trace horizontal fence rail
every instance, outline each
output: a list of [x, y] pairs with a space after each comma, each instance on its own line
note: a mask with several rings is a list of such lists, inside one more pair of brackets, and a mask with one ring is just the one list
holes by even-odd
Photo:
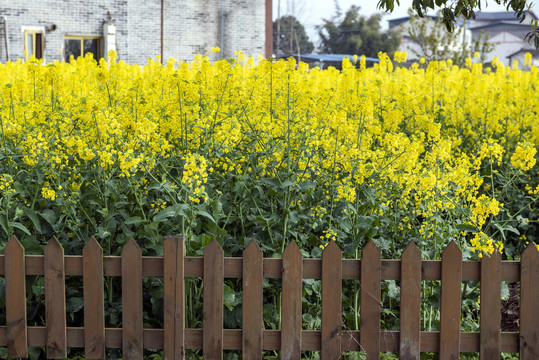
[[[224, 350], [241, 350], [245, 359], [261, 359], [263, 350], [279, 350], [283, 359], [300, 359], [302, 351], [321, 351], [322, 359], [339, 359], [344, 351], [365, 351], [367, 359], [378, 359], [381, 352], [399, 352], [401, 359], [419, 359], [420, 352], [439, 352], [441, 359], [458, 359], [461, 352], [478, 352], [483, 359], [499, 358], [500, 352], [519, 352], [521, 359], [539, 359], [539, 285], [539, 252], [532, 244], [523, 252], [521, 261], [502, 261], [499, 253], [483, 257], [481, 261], [462, 261], [462, 254], [454, 241], [444, 250], [441, 261], [422, 260], [419, 250], [413, 242], [408, 245], [400, 260], [384, 260], [380, 258], [380, 251], [372, 241], [363, 249], [362, 260], [342, 259], [341, 251], [333, 241], [324, 249], [322, 259], [304, 259], [294, 241], [288, 245], [281, 259], [265, 259], [255, 241], [251, 241], [240, 258], [225, 258], [219, 244], [214, 240], [205, 248], [203, 257], [186, 257], [182, 237], [165, 237], [163, 257], [143, 257], [137, 243], [132, 239], [124, 246], [121, 257], [105, 256], [96, 239], [90, 238], [81, 256], [64, 255], [62, 246], [53, 238], [45, 248], [44, 255], [27, 255], [17, 239], [12, 236], [0, 258], [0, 275], [6, 278], [6, 326], [0, 326], [0, 346], [7, 346], [9, 357], [27, 358], [29, 346], [47, 347], [47, 358], [65, 358], [69, 347], [84, 348], [87, 359], [105, 359], [105, 348], [122, 348], [124, 359], [143, 359], [143, 349], [164, 349], [165, 359], [183, 359], [186, 349], [202, 349], [204, 358], [221, 359]], [[142, 329], [142, 277], [164, 277], [164, 329]], [[322, 330], [302, 330], [302, 279], [322, 279]], [[441, 280], [440, 331], [420, 331], [421, 283], [425, 280]], [[243, 278], [243, 329], [223, 329], [223, 287], [225, 278]], [[481, 281], [480, 332], [460, 332], [462, 281]], [[400, 331], [385, 331], [381, 329], [381, 280], [401, 280]], [[282, 324], [280, 330], [263, 330], [263, 311], [262, 282], [264, 278], [282, 279]], [[46, 327], [27, 326], [25, 276], [44, 275], [45, 287]], [[520, 332], [501, 332], [501, 281], [520, 281]], [[185, 329], [185, 280], [189, 277], [204, 278], [203, 329]], [[122, 280], [122, 328], [104, 328], [104, 276], [120, 276]], [[83, 277], [84, 327], [74, 328], [66, 326], [65, 275]], [[361, 286], [359, 331], [343, 330], [342, 301], [342, 279], [358, 280]]]

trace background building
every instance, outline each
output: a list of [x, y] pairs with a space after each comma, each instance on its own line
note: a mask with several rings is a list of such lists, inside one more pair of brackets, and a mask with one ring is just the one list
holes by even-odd
[[[470, 20], [466, 22], [466, 29], [461, 30], [460, 44], [454, 44], [455, 47], [469, 45], [473, 39], [476, 39], [484, 34], [489, 34], [489, 41], [493, 46], [493, 50], [487, 54], [486, 62], [490, 62], [495, 57], [509, 66], [510, 62], [509, 56], [521, 50], [535, 50], [534, 46], [528, 43], [525, 39], [526, 34], [531, 31], [530, 20], [536, 20], [538, 19], [534, 12], [530, 11], [526, 14], [525, 20], [521, 23], [516, 19], [514, 13], [510, 12], [487, 12], [477, 11], [475, 20]], [[402, 36], [402, 40], [399, 50], [408, 52], [408, 59], [415, 60], [412, 49], [420, 53], [420, 46], [409, 37], [410, 17], [403, 17], [388, 21], [389, 28], [395, 31], [399, 31]], [[435, 21], [436, 16], [425, 16]], [[461, 27], [464, 22], [461, 22], [456, 24]], [[432, 21], [432, 27], [434, 27], [434, 21]]]
[[192, 60], [195, 54], [207, 54], [212, 47], [220, 47], [222, 52], [212, 57], [231, 57], [236, 49], [250, 55], [262, 54], [270, 57], [272, 50], [272, 29], [271, 0], [89, 0], [85, 1], [53, 0], [11, 0], [0, 8], [0, 62], [28, 57], [32, 54], [47, 61], [68, 59], [72, 55], [76, 57], [91, 52], [97, 59], [110, 50], [117, 51], [119, 58], [130, 63], [144, 64], [148, 58], [163, 55], [164, 59]]

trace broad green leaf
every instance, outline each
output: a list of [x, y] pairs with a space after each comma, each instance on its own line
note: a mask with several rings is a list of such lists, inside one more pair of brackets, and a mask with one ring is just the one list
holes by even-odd
[[32, 221], [34, 227], [38, 233], [41, 233], [42, 232], [41, 228], [41, 224], [37, 213], [33, 210], [29, 208], [23, 208], [23, 211], [28, 218]]

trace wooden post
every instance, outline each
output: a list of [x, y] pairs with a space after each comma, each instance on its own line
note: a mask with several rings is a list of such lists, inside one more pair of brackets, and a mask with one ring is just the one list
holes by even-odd
[[501, 254], [496, 250], [489, 256], [483, 256], [481, 263], [480, 300], [480, 359], [499, 359], [501, 347], [501, 311]]
[[342, 253], [335, 241], [330, 241], [322, 255], [322, 309], [321, 356], [322, 360], [339, 359], [342, 357], [341, 350], [342, 326]]
[[25, 257], [24, 250], [22, 246], [15, 236], [12, 236], [9, 241], [4, 250], [5, 264], [6, 318], [8, 356], [11, 358], [24, 358], [28, 357], [27, 342], [26, 290], [25, 267]]
[[284, 359], [291, 359], [299, 360], [301, 357], [301, 337], [302, 315], [302, 288], [303, 266], [303, 258], [295, 241], [291, 241], [283, 253], [282, 274], [282, 291], [281, 336], [281, 357]]
[[440, 309], [441, 313], [440, 318], [440, 360], [456, 360], [460, 359], [460, 332], [461, 310], [461, 294], [462, 272], [462, 253], [455, 242], [452, 240], [442, 254], [442, 269], [441, 280], [442, 284]]
[[361, 325], [360, 326], [360, 341], [362, 348], [366, 352], [367, 360], [379, 359], [380, 355], [380, 331], [381, 309], [381, 254], [379, 249], [371, 239], [363, 250], [361, 261], [361, 290], [360, 299], [361, 303], [360, 316]]
[[243, 253], [243, 302], [242, 325], [242, 351], [243, 359], [262, 359], [263, 331], [263, 256], [262, 252], [254, 240], [252, 239]]
[[204, 249], [204, 263], [203, 314], [203, 355], [204, 359], [223, 359], [223, 307], [224, 285], [224, 254], [222, 249], [215, 239]]
[[415, 243], [411, 241], [402, 254], [401, 267], [401, 294], [400, 317], [400, 358], [404, 360], [419, 360], [420, 356], [420, 325], [421, 303], [421, 254]]
[[47, 358], [63, 359], [67, 357], [66, 326], [65, 274], [64, 263], [64, 251], [57, 239], [53, 237], [46, 246], [44, 252], [44, 258], [46, 317], [47, 341], [46, 339]]
[[105, 337], [104, 314], [104, 287], [103, 264], [103, 254], [102, 249], [93, 236], [85, 246], [83, 250], [83, 282], [84, 304], [84, 327], [85, 349], [85, 357], [88, 359], [105, 359]]
[[525, 360], [534, 360], [539, 359], [539, 311], [538, 307], [539, 301], [539, 287], [536, 282], [539, 278], [539, 253], [532, 241], [522, 253], [521, 264], [521, 278], [520, 282], [521, 286], [520, 315], [520, 359]]
[[165, 360], [181, 360], [185, 359], [185, 290], [184, 267], [185, 249], [183, 237], [165, 237], [164, 242], [164, 345], [164, 356]]
[[143, 360], [143, 315], [142, 292], [142, 259], [141, 250], [135, 241], [131, 238], [122, 250], [121, 262], [122, 268], [122, 339], [123, 359], [128, 360], [138, 359]]

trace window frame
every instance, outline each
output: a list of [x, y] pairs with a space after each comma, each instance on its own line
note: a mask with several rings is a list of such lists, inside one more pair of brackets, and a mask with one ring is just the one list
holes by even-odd
[[[44, 30], [38, 29], [23, 29], [24, 39], [24, 54], [25, 60], [29, 59], [32, 54], [36, 59], [40, 59], [44, 58], [44, 47], [45, 43], [44, 38]], [[40, 42], [40, 47], [41, 52], [40, 56], [36, 56], [36, 46], [37, 42], [36, 40], [38, 33], [41, 37]], [[30, 34], [32, 37], [32, 52], [33, 53], [29, 54], [28, 48], [29, 50], [28, 37]]]
[[103, 42], [103, 38], [102, 36], [84, 35], [65, 35], [64, 38], [64, 60], [66, 59], [66, 55], [65, 50], [66, 49], [65, 42], [67, 40], [80, 40], [80, 44], [81, 54], [75, 57], [76, 60], [79, 56], [84, 57], [85, 53], [84, 52], [84, 40], [98, 40], [98, 45], [97, 47], [98, 51], [98, 55], [94, 54], [94, 60], [99, 61], [99, 59], [103, 57], [103, 51], [102, 46]]

